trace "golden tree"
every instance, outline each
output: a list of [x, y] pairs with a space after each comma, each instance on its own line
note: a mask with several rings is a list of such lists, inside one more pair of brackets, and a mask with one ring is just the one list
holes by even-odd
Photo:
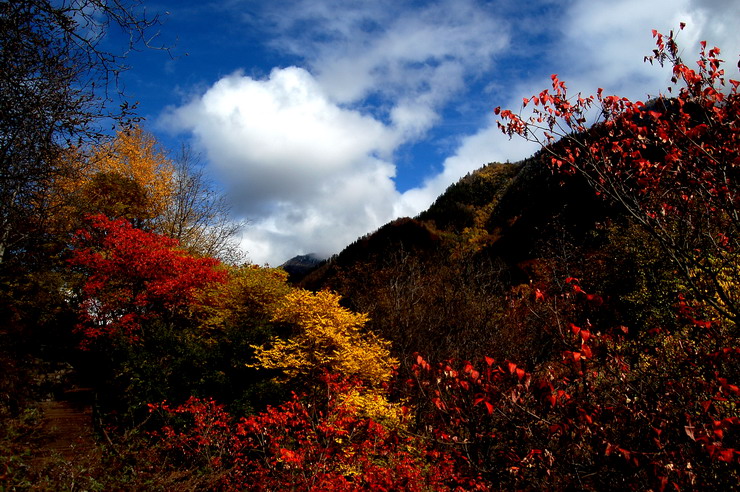
[[276, 310], [272, 321], [289, 323], [297, 327], [297, 333], [288, 340], [275, 339], [269, 348], [264, 346], [254, 347], [258, 363], [254, 366], [269, 369], [283, 369], [288, 379], [302, 375], [316, 377], [323, 369], [348, 377], [357, 377], [369, 385], [380, 386], [391, 378], [398, 361], [390, 355], [390, 343], [363, 329], [368, 319], [367, 315], [353, 312], [339, 305], [340, 296], [326, 291], [315, 293], [300, 289], [288, 294], [283, 305]]
[[160, 149], [154, 136], [146, 132], [140, 126], [131, 126], [118, 131], [115, 139], [111, 142], [97, 148], [91, 158], [91, 173], [82, 179], [87, 180], [93, 180], [97, 174], [115, 175], [129, 180], [137, 184], [145, 193], [149, 209], [149, 214], [153, 217], [158, 217], [164, 214], [173, 198], [174, 188], [174, 165], [164, 152]]

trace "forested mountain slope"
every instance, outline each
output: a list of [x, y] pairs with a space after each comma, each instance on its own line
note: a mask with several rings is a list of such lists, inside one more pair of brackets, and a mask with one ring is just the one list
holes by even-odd
[[[580, 176], [558, 176], [538, 155], [517, 164], [488, 164], [452, 185], [424, 212], [415, 218], [398, 219], [353, 243], [303, 280], [302, 285], [317, 290], [325, 288], [339, 292], [350, 308], [370, 314], [370, 327], [393, 341], [395, 347], [407, 355], [414, 352], [433, 353], [440, 357], [492, 354], [511, 356], [516, 349], [520, 357], [526, 353], [527, 338], [542, 350], [540, 333], [530, 333], [513, 345], [518, 336], [502, 334], [509, 329], [503, 308], [514, 292], [544, 281], [543, 275], [553, 274], [553, 268], [580, 269], [581, 261], [568, 262], [562, 255], [564, 251], [579, 249], [594, 255], [601, 251], [608, 240], [605, 228], [619, 218], [618, 213], [597, 197]], [[538, 357], [533, 352], [525, 357]]]

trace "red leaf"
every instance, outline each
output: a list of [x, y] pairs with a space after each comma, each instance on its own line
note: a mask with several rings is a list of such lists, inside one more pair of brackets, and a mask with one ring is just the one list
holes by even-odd
[[729, 463], [733, 461], [734, 456], [735, 452], [734, 449], [733, 449], [727, 448], [729, 449], [724, 449], [718, 452], [716, 456], [718, 460], [724, 461]]
[[592, 356], [592, 352], [589, 346], [587, 345], [582, 345], [581, 350], [583, 357], [587, 358], [591, 358]]
[[437, 398], [435, 398], [434, 397], [433, 402], [437, 408], [441, 410], [445, 410], [446, 408], [445, 404], [443, 403], [441, 399]]

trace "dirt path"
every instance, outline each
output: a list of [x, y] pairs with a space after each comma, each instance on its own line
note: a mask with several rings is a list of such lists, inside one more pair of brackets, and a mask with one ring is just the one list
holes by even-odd
[[60, 459], [64, 461], [73, 462], [84, 456], [88, 460], [97, 450], [93, 430], [92, 401], [92, 390], [85, 388], [67, 391], [58, 400], [42, 402], [39, 406], [43, 412], [42, 427], [39, 446], [35, 451], [32, 461], [32, 469], [41, 470], [47, 465]]

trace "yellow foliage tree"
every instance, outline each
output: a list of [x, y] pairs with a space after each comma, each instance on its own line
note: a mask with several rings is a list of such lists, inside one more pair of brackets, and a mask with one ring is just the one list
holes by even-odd
[[162, 215], [168, 207], [174, 192], [174, 165], [164, 152], [160, 150], [154, 136], [146, 132], [140, 126], [131, 126], [118, 131], [113, 141], [96, 149], [91, 158], [92, 175], [86, 178], [91, 179], [98, 174], [117, 175], [130, 180], [139, 185], [146, 193], [150, 214], [154, 217]]
[[101, 213], [113, 218], [124, 218], [139, 226], [146, 225], [153, 230], [155, 224], [163, 215], [174, 199], [174, 164], [158, 146], [154, 137], [136, 125], [117, 131], [116, 137], [91, 149], [86, 153], [79, 149], [70, 150], [65, 157], [73, 171], [55, 181], [48, 199], [52, 211], [52, 226], [59, 235], [78, 229], [84, 216]]
[[[260, 267], [256, 265], [244, 265], [239, 267], [227, 266], [230, 275], [227, 283], [218, 285], [219, 292], [214, 296], [210, 296], [219, 300], [214, 303], [202, 303], [206, 312], [204, 316], [203, 326], [214, 329], [219, 329], [229, 326], [243, 327], [252, 325], [256, 322], [269, 322], [276, 309], [292, 289], [287, 282], [288, 274], [281, 269]], [[210, 295], [204, 292], [204, 296]]]
[[362, 330], [368, 319], [367, 314], [357, 314], [339, 305], [340, 296], [326, 291], [315, 293], [300, 289], [287, 294], [284, 303], [274, 312], [273, 321], [288, 323], [297, 327], [297, 333], [288, 340], [274, 339], [269, 347], [255, 346], [255, 355], [258, 362], [254, 367], [273, 369], [282, 369], [289, 379], [302, 375], [316, 377], [323, 369], [348, 377], [357, 377], [370, 386], [380, 386], [392, 377], [393, 369], [399, 362], [390, 355], [390, 342]]

